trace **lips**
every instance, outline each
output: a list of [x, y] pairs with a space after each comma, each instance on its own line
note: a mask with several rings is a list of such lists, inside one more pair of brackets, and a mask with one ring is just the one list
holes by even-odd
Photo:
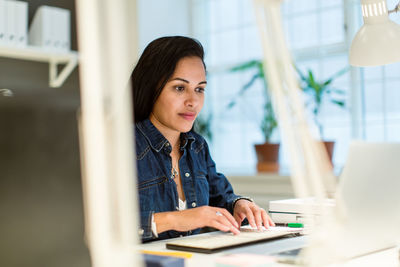
[[178, 115], [184, 118], [185, 120], [192, 121], [196, 118], [196, 113], [190, 112], [186, 112], [184, 113], [179, 113]]

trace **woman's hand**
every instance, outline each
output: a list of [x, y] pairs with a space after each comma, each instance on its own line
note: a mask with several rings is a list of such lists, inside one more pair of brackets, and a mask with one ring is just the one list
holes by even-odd
[[251, 227], [261, 230], [262, 223], [266, 229], [270, 226], [275, 226], [274, 222], [270, 218], [265, 210], [259, 207], [253, 202], [244, 199], [240, 199], [235, 203], [234, 210], [234, 217], [239, 226], [246, 217]]
[[229, 231], [235, 234], [239, 234], [239, 225], [234, 218], [226, 209], [214, 207], [206, 206], [180, 211], [155, 213], [154, 218], [157, 228], [157, 232], [160, 233], [169, 230], [183, 231], [187, 231], [208, 226], [219, 230], [225, 232]]

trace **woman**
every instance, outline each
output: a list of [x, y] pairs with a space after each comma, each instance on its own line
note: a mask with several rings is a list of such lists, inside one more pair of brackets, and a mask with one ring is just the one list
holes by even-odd
[[140, 201], [141, 227], [142, 240], [146, 241], [169, 238], [198, 233], [202, 227], [212, 227], [225, 232], [229, 231], [239, 235], [239, 226], [246, 217], [251, 226], [261, 228], [262, 224], [266, 227], [274, 224], [265, 211], [261, 209], [250, 199], [235, 195], [230, 184], [224, 175], [216, 172], [215, 164], [211, 158], [207, 144], [203, 138], [193, 131], [193, 123], [203, 106], [205, 88], [207, 84], [203, 48], [198, 41], [187, 37], [175, 36], [156, 39], [147, 46], [139, 60], [131, 76], [134, 108], [139, 197]]

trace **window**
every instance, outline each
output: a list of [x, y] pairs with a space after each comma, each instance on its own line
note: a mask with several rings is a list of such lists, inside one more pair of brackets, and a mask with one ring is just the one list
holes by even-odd
[[[249, 60], [262, 58], [261, 45], [252, 4], [250, 0], [192, 0], [193, 36], [199, 39], [205, 47], [209, 82], [204, 113], [213, 113], [212, 129], [214, 138], [210, 146], [214, 160], [217, 162], [219, 170], [227, 174], [255, 174], [256, 159], [253, 144], [264, 142], [259, 126], [262, 116], [263, 101], [261, 84], [256, 84], [244, 94], [233, 108], [227, 109], [228, 103], [233, 99], [252, 74], [245, 72], [229, 72], [230, 68]], [[400, 107], [396, 104], [400, 99], [400, 63], [383, 67], [369, 68], [354, 68], [333, 81], [332, 86], [345, 91], [346, 109], [341, 108], [328, 101], [323, 104], [320, 118], [324, 127], [324, 139], [336, 140], [334, 158], [335, 165], [338, 171], [344, 165], [349, 142], [354, 138], [372, 141], [400, 141]], [[282, 13], [286, 37], [297, 67], [303, 71], [312, 70], [317, 80], [324, 80], [348, 65], [348, 47], [356, 31], [362, 24], [359, 1], [341, 0], [320, 1], [316, 0], [289, 0], [282, 3]], [[284, 172], [288, 165], [286, 152], [284, 146], [281, 151], [281, 167]], [[388, 0], [388, 6], [393, 8], [398, 0]], [[279, 134], [275, 133], [274, 139], [279, 142]]]

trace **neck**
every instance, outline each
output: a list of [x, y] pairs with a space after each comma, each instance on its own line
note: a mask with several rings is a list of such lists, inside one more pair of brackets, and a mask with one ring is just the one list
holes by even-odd
[[152, 123], [160, 132], [169, 142], [173, 148], [179, 147], [180, 141], [180, 132], [167, 127], [167, 126], [164, 125], [151, 114], [149, 118]]

